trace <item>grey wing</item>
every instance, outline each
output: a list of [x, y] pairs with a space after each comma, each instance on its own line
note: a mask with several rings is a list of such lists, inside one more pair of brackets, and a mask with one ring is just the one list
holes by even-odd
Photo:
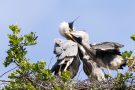
[[78, 54], [78, 45], [74, 42], [70, 40], [64, 41], [61, 40], [61, 43], [55, 42], [54, 53], [56, 55], [57, 59], [57, 61], [54, 65], [51, 70], [56, 74], [58, 74], [58, 73], [63, 71], [68, 70], [71, 72], [71, 78], [72, 78], [77, 74], [80, 64], [80, 62]]
[[[79, 69], [80, 63], [79, 56], [78, 55], [74, 57], [72, 62], [67, 68], [68, 72], [69, 70], [71, 74], [71, 78], [74, 78], [76, 75]], [[67, 64], [67, 63], [61, 65], [59, 64], [60, 62], [58, 59], [56, 63], [55, 63], [51, 69], [52, 73], [53, 71], [56, 76], [57, 74], [58, 76], [59, 72], [63, 72]], [[61, 66], [61, 67], [60, 68], [60, 66]]]
[[78, 47], [77, 43], [74, 42], [70, 40], [66, 40], [68, 41], [61, 41], [61, 43], [57, 44], [59, 43], [55, 43], [54, 52], [56, 55], [58, 59], [59, 60], [60, 60], [66, 57], [71, 57], [69, 56], [73, 57], [71, 56], [76, 56], [78, 52]]
[[124, 45], [114, 42], [101, 42], [103, 43], [91, 44], [91, 46], [92, 48], [102, 50], [110, 50], [122, 48]]
[[94, 49], [96, 50], [96, 62], [100, 65], [98, 66], [109, 67], [111, 69], [115, 69], [115, 70], [120, 68], [121, 70], [122, 68], [122, 67], [126, 65], [126, 60], [123, 59], [121, 55], [121, 53], [119, 49], [120, 47], [121, 49], [124, 45], [118, 43], [112, 42], [102, 42], [104, 43], [94, 44], [96, 45], [91, 45], [93, 48]]

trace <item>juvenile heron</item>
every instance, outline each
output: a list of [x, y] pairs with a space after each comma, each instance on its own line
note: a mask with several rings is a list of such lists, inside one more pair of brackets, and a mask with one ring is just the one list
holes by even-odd
[[78, 51], [78, 47], [77, 43], [74, 42], [70, 40], [65, 41], [58, 39], [56, 41], [55, 39], [54, 54], [56, 55], [57, 59], [57, 61], [54, 65], [51, 70], [52, 70], [52, 73], [53, 71], [55, 75], [57, 75], [62, 74], [60, 73], [67, 70], [71, 72], [71, 78], [75, 77], [79, 69], [80, 63]]
[[[126, 60], [123, 59], [121, 55], [121, 53], [119, 49], [123, 47], [124, 45], [118, 43], [112, 42], [105, 42], [99, 43], [92, 45], [94, 44], [89, 44], [89, 36], [86, 32], [82, 31], [77, 31], [73, 30], [73, 28], [68, 27], [70, 30], [67, 35], [67, 33], [64, 34], [72, 38], [72, 40], [73, 40], [84, 47], [87, 52], [88, 54], [89, 52], [90, 57], [93, 58], [94, 62], [95, 60], [97, 64], [98, 63], [99, 66], [105, 67], [109, 66], [110, 69], [115, 69], [122, 68], [122, 65], [123, 67], [126, 63]], [[62, 31], [63, 30], [59, 31], [62, 32]]]
[[[71, 23], [62, 22], [64, 23], [60, 24], [60, 30], [59, 30], [61, 35], [68, 39], [70, 39], [77, 43], [79, 48], [78, 47], [79, 51], [79, 57], [82, 59], [83, 63], [83, 67], [84, 71], [91, 81], [97, 81], [95, 80], [101, 81], [105, 79], [104, 76], [104, 74], [100, 67], [96, 64], [96, 61], [95, 63], [89, 55], [88, 57], [87, 49], [90, 49], [89, 41], [89, 37], [87, 33], [83, 31], [75, 31], [73, 28], [73, 22]], [[83, 37], [87, 38], [85, 39], [79, 38], [81, 37], [79, 36]], [[85, 45], [84, 47], [80, 44], [84, 43], [82, 44]], [[72, 25], [72, 28], [69, 26]], [[72, 49], [71, 53], [73, 51]], [[85, 47], [86, 49], [83, 48]], [[73, 34], [75, 35], [72, 35]], [[75, 63], [74, 64], [75, 66]]]
[[[97, 72], [101, 72], [100, 75], [98, 74], [97, 75], [102, 76], [102, 74], [101, 70], [97, 69], [92, 69], [93, 68], [96, 66], [96, 68], [99, 66], [100, 67], [110, 68], [111, 69], [116, 70], [120, 68], [122, 69], [123, 66], [126, 65], [126, 60], [123, 59], [121, 55], [121, 51], [120, 53], [119, 49], [124, 46], [118, 43], [112, 42], [104, 42], [93, 45], [89, 43], [89, 36], [86, 32], [82, 31], [75, 31], [72, 24], [72, 28], [68, 25], [70, 24], [66, 22], [65, 21], [63, 25], [63, 22], [60, 26], [60, 30], [59, 30], [61, 35], [68, 39], [69, 39], [77, 43], [78, 43], [79, 47], [80, 51], [81, 50], [80, 46], [82, 46], [86, 52], [87, 53], [81, 52], [82, 55], [79, 55], [79, 56], [83, 62], [84, 64], [84, 70], [87, 75], [88, 75], [89, 70], [90, 70], [90, 73], [89, 74], [94, 75], [96, 74], [97, 70], [99, 71]], [[95, 64], [93, 64], [89, 61], [92, 60], [92, 62], [95, 62]], [[95, 70], [93, 71], [91, 71], [91, 70]], [[95, 66], [91, 66], [94, 65], [95, 65]]]
[[91, 82], [100, 81], [106, 80], [105, 79], [104, 74], [102, 70], [97, 64], [94, 60], [93, 62], [93, 58], [90, 57], [87, 52], [83, 47], [84, 46], [79, 45], [79, 54], [81, 61], [82, 59], [83, 65], [83, 69], [86, 75], [87, 75]]

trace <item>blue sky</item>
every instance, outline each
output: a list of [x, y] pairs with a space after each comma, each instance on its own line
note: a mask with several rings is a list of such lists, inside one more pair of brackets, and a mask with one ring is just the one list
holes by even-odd
[[[54, 39], [57, 38], [64, 38], [59, 35], [58, 29], [59, 25], [62, 21], [71, 21], [77, 17], [78, 16], [80, 16], [78, 20], [74, 24], [76, 29], [80, 30], [84, 30], [88, 32], [90, 36], [90, 42], [94, 43], [95, 42], [111, 41], [118, 42], [125, 45], [125, 46], [122, 50], [122, 51], [127, 50], [134, 50], [135, 46], [135, 42], [134, 42], [130, 39], [130, 35], [134, 33], [135, 33], [135, 1], [133, 0], [1, 0], [0, 3], [0, 43], [1, 41], [0, 48], [0, 57], [1, 63], [4, 61], [8, 47], [8, 41], [7, 34], [12, 32], [8, 29], [8, 25], [18, 23], [22, 30], [22, 34], [26, 34], [32, 31], [37, 33], [38, 37], [39, 36], [37, 45], [32, 47], [28, 47], [28, 52], [29, 50], [27, 57], [31, 59], [31, 62], [35, 62], [39, 60], [43, 59], [47, 62], [47, 66], [53, 56], [52, 64], [49, 66], [52, 66], [56, 61], [54, 53], [53, 55]], [[12, 65], [4, 70], [4, 68], [2, 64], [0, 64], [0, 74], [1, 74], [10, 68], [14, 66]], [[82, 70], [81, 74], [81, 78], [86, 78]], [[5, 78], [7, 77], [3, 77], [3, 79]]]

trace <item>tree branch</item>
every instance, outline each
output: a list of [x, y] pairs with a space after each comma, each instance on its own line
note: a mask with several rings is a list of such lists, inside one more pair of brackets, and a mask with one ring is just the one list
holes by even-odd
[[9, 72], [17, 68], [18, 66], [15, 67], [7, 71], [1, 75], [0, 76], [1, 77], [8, 73]]
[[[0, 82], [4, 82], [8, 83], [9, 82], [13, 82], [13, 81], [1, 80], [0, 81]], [[14, 81], [14, 83], [15, 83], [15, 82]]]

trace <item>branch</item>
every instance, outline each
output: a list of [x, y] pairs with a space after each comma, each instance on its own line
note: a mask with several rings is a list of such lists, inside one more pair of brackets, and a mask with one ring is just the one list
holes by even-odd
[[15, 60], [14, 63], [18, 66], [20, 66]]
[[53, 58], [53, 56], [52, 56], [49, 63], [48, 68], [48, 70], [52, 62]]
[[6, 83], [11, 82], [16, 83], [12, 81], [2, 80], [0, 80], [0, 82], [8, 82]]
[[133, 61], [130, 67], [129, 66], [129, 71], [132, 71], [132, 67], [133, 69], [135, 65], [135, 58], [133, 57], [132, 61], [133, 59]]
[[17, 68], [18, 66], [15, 67], [7, 71], [1, 75], [0, 76], [1, 77], [8, 73], [9, 72]]

